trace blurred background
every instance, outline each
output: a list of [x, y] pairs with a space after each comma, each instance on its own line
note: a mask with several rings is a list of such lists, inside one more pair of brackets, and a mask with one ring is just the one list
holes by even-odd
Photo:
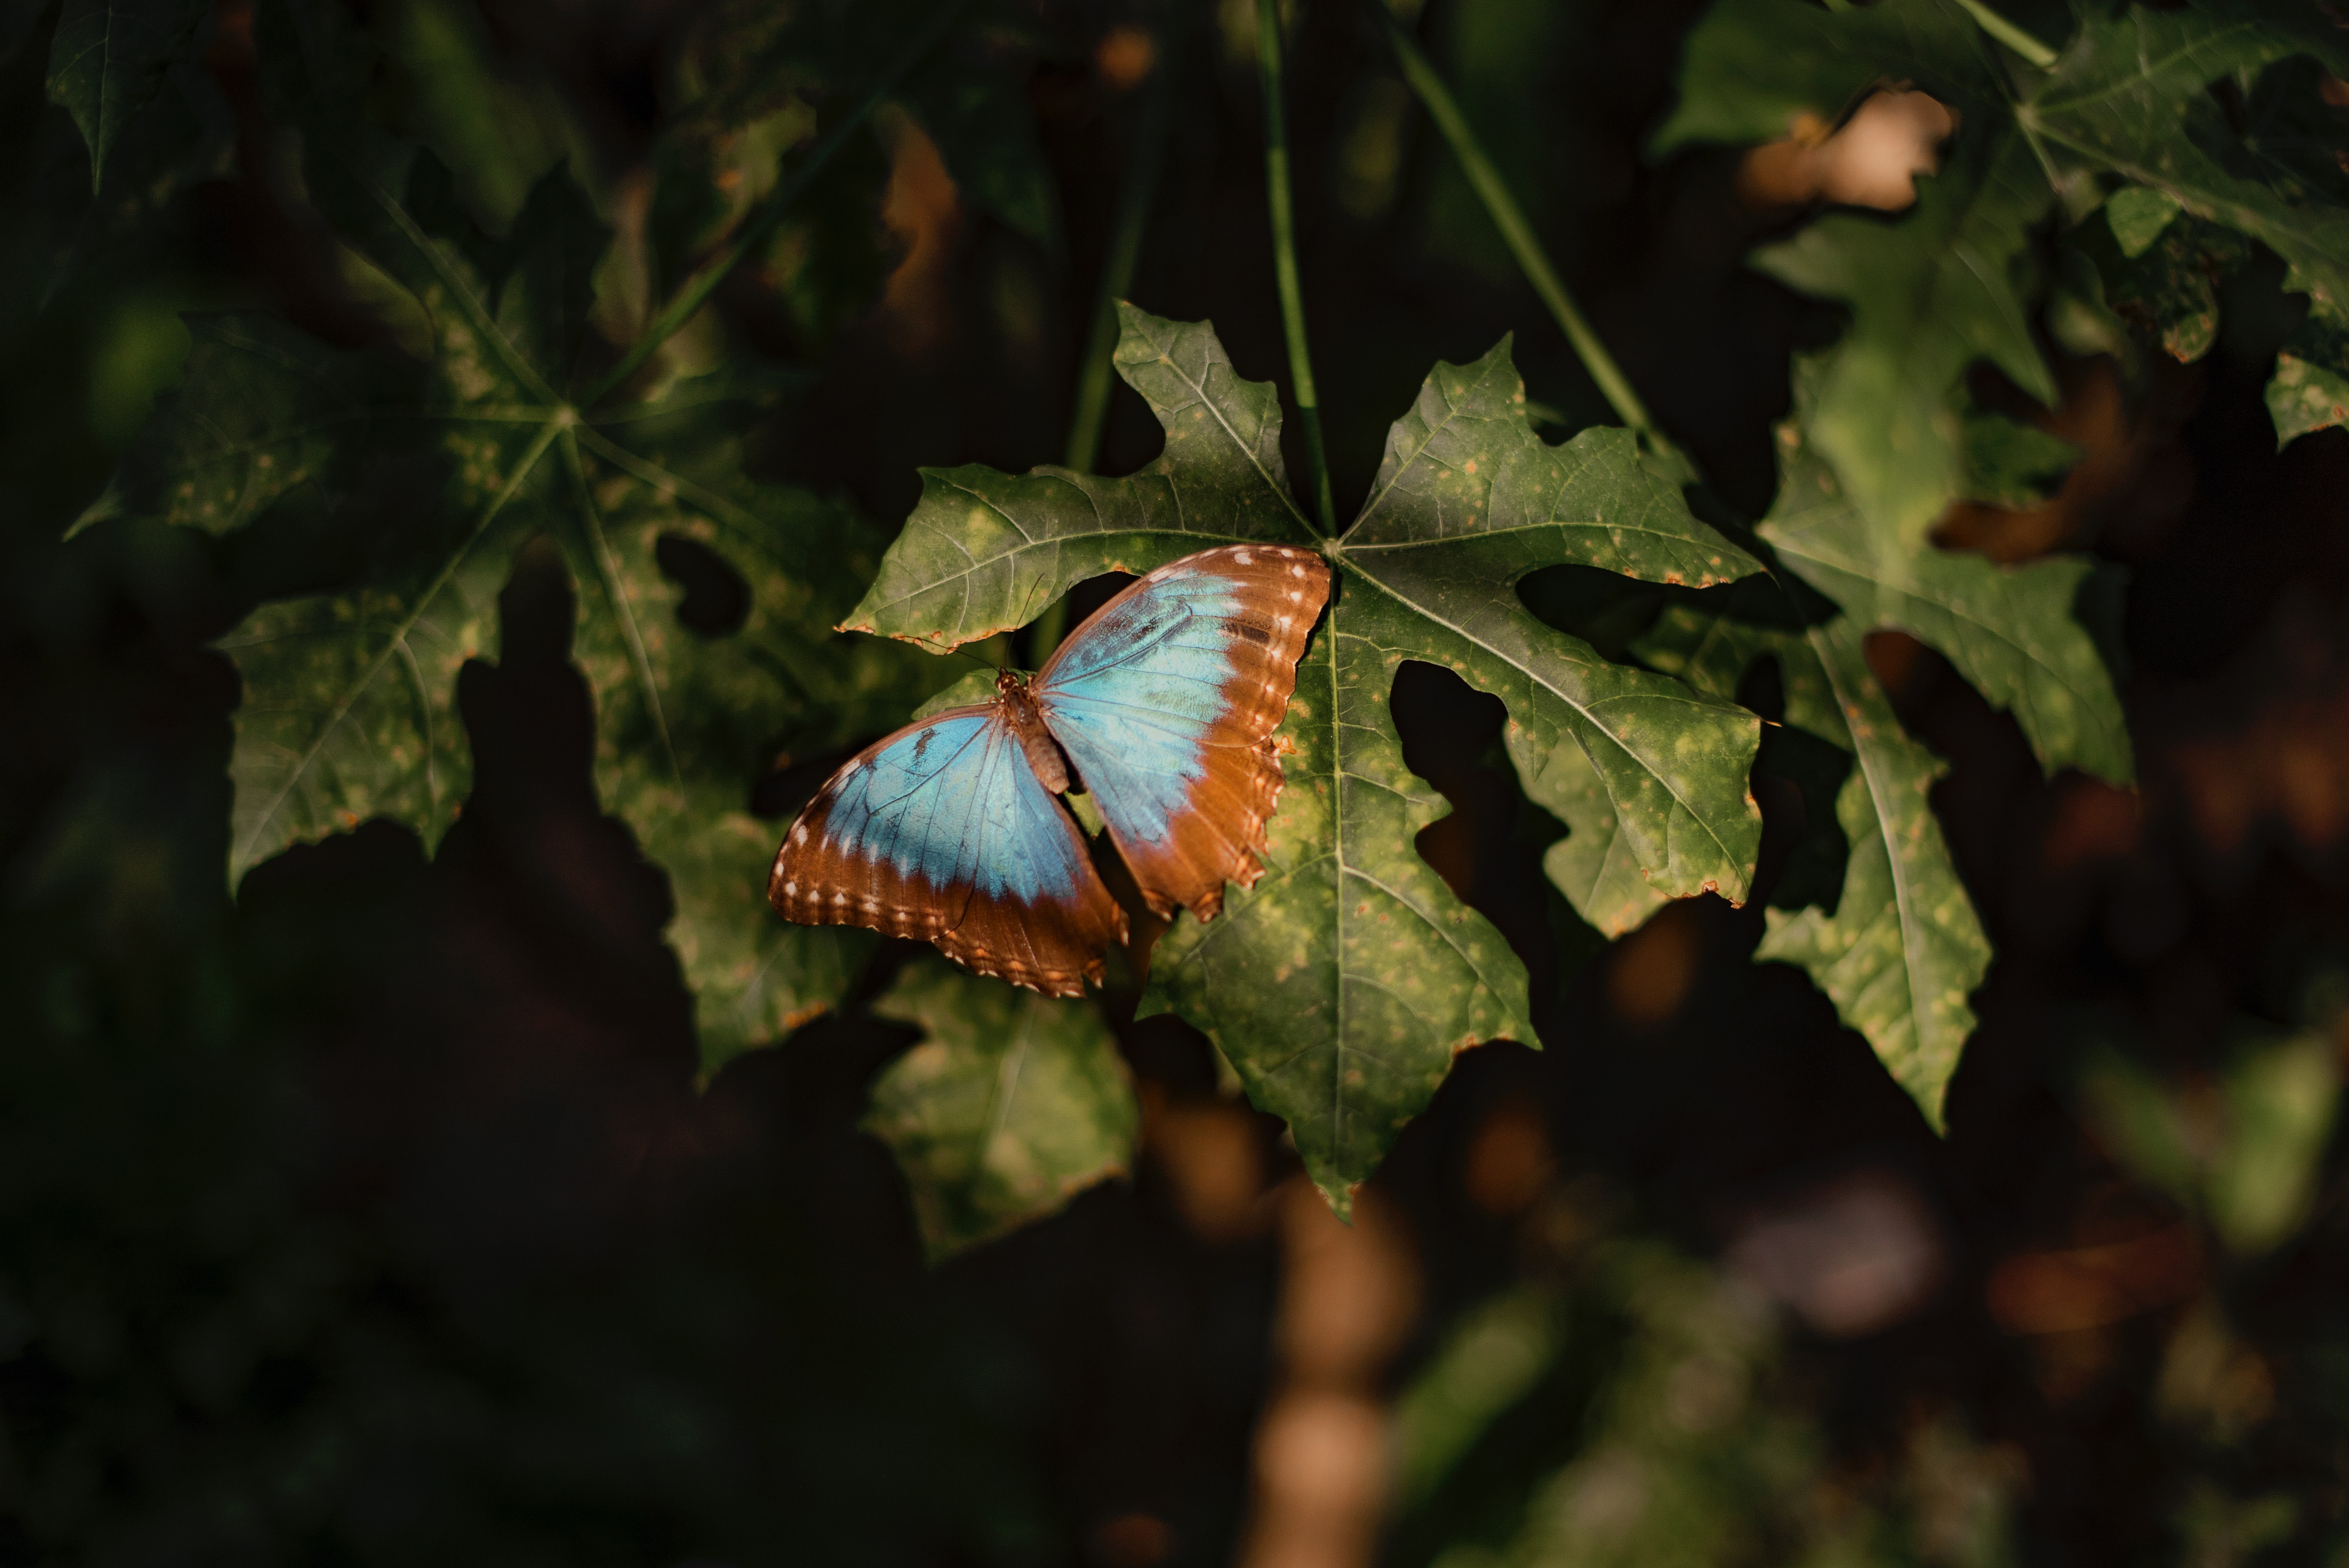
[[[109, 480], [190, 349], [182, 311], [265, 306], [330, 345], [377, 332], [285, 175], [250, 0], [220, 0], [131, 136], [165, 149], [93, 192], [80, 134], [43, 88], [60, 0], [0, 7], [0, 1563], [1208, 1564], [2336, 1563], [2349, 1560], [2349, 1196], [2333, 1109], [2349, 1047], [2349, 432], [2276, 447], [2261, 391], [2289, 315], [2272, 256], [2233, 276], [2216, 348], [2192, 366], [2066, 358], [2053, 428], [2087, 454], [2053, 500], [1953, 515], [1944, 536], [2008, 560], [2080, 549], [2126, 571], [2110, 615], [2142, 789], [2039, 772], [2020, 730], [1918, 643], [1879, 634], [1868, 651], [1906, 725], [1951, 765], [1931, 798], [1997, 952], [1940, 1138], [1799, 970], [1752, 963], [1763, 909], [1692, 900], [1610, 947], [1544, 890], [1539, 853], [1562, 830], [1520, 799], [1499, 745], [1502, 708], [1433, 666], [1406, 665], [1393, 698], [1413, 765], [1454, 803], [1420, 848], [1527, 959], [1541, 1038], [1469, 1052], [1341, 1226], [1194, 1032], [1166, 1017], [1119, 1028], [1143, 1117], [1135, 1168], [1041, 1221], [930, 1267], [899, 1168], [862, 1122], [873, 1081], [916, 1035], [848, 1009], [703, 1074], [660, 873], [595, 797], [585, 689], [557, 634], [566, 587], [516, 575], [503, 646], [460, 686], [476, 784], [439, 850], [372, 822], [224, 879], [234, 669], [212, 647], [266, 588], [251, 548], [126, 513]], [[913, 113], [885, 108], [688, 335], [772, 373], [750, 434], [761, 473], [835, 497], [894, 531], [929, 465], [1062, 461], [1121, 201], [1143, 203], [1132, 300], [1216, 328], [1243, 376], [1288, 380], [1269, 256], [1252, 4], [1005, 0], [955, 45], [1004, 88], [1041, 179], [974, 180]], [[1609, 348], [1733, 518], [1766, 509], [1790, 355], [1831, 340], [1841, 318], [1744, 266], [1824, 200], [1899, 210], [1947, 122], [1937, 104], [1896, 101], [1850, 141], [1643, 158], [1702, 0], [1431, 0], [1410, 17]], [[752, 116], [755, 9], [721, 0], [351, 0], [387, 62], [361, 112], [434, 148], [491, 232], [563, 161], [653, 273], [854, 96], [819, 72]], [[1476, 357], [1506, 333], [1553, 439], [1609, 416], [1354, 0], [1286, 5], [1302, 273], [1340, 511], [1350, 515], [1430, 362]], [[1527, 600], [1596, 642], [1627, 643], [1657, 607], [1556, 570]], [[1147, 407], [1113, 388], [1096, 466], [1123, 474], [1158, 451]], [[779, 831], [837, 754], [777, 770], [749, 804]], [[1784, 803], [1765, 799], [1764, 880], [1785, 857]]]

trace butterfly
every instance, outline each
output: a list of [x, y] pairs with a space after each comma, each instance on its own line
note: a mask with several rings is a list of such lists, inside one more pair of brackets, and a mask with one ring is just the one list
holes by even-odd
[[1164, 918], [1185, 906], [1204, 922], [1220, 913], [1226, 881], [1256, 885], [1283, 775], [1271, 741], [1295, 686], [1297, 663], [1330, 590], [1330, 569], [1318, 553], [1283, 546], [1230, 545], [1183, 556], [1129, 584], [1072, 633], [1030, 682], [1005, 670], [990, 703], [940, 711], [864, 748], [831, 777], [789, 830], [770, 874], [769, 901], [784, 918], [802, 923], [855, 925], [929, 941], [965, 967], [1052, 995], [1075, 996], [1104, 976], [1103, 948], [1126, 939], [1127, 917], [1103, 883], [1061, 793], [1087, 791], [1149, 908]]

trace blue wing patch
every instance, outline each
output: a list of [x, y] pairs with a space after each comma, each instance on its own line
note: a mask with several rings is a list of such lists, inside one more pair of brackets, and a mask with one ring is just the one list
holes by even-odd
[[1226, 880], [1254, 885], [1282, 777], [1269, 743], [1295, 686], [1297, 660], [1328, 596], [1330, 568], [1310, 551], [1249, 544], [1203, 552], [1164, 566], [1126, 588], [1073, 633], [1033, 683], [1034, 703], [1086, 786], [1147, 901], [1163, 915], [1182, 903], [1206, 919], [1219, 910]]
[[769, 899], [784, 917], [803, 923], [855, 924], [927, 941], [972, 969], [1060, 995], [1081, 995], [1084, 978], [1102, 978], [1102, 949], [1124, 936], [1126, 921], [1103, 885], [1072, 819], [1038, 779], [999, 705], [949, 710], [877, 742], [834, 774], [789, 832], [770, 875]]

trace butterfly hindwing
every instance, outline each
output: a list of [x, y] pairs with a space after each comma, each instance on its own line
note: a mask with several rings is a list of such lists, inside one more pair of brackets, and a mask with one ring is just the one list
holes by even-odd
[[1102, 882], [1073, 820], [1038, 779], [999, 703], [939, 712], [869, 747], [831, 778], [787, 834], [771, 873], [768, 896], [778, 913], [795, 923], [863, 925], [893, 935], [929, 940], [965, 966], [1055, 995], [1081, 995], [1085, 979], [1103, 975], [1102, 950], [1125, 937], [1126, 919]]
[[1283, 776], [1271, 742], [1295, 686], [1297, 661], [1330, 593], [1330, 568], [1318, 553], [1279, 546], [1234, 545], [1185, 556], [1130, 584], [1074, 632], [1034, 680], [1034, 698], [1052, 734], [1064, 748], [1152, 909], [1164, 915], [1183, 905], [1204, 920], [1220, 912], [1226, 881], [1254, 886]]

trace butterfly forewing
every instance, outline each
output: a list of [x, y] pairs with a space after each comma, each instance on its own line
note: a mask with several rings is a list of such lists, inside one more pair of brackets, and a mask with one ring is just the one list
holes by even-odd
[[1277, 546], [1240, 545], [1204, 552], [1173, 562], [1128, 586], [1072, 634], [1035, 680], [1036, 705], [1073, 764], [1151, 907], [1164, 915], [1181, 904], [1204, 920], [1219, 913], [1227, 880], [1252, 887], [1261, 872], [1267, 829], [1283, 782], [1271, 743], [1295, 685], [1296, 664], [1330, 592], [1330, 568], [1313, 552]]
[[1055, 995], [1081, 995], [1085, 979], [1102, 979], [1103, 949], [1125, 936], [1126, 918], [1107, 892], [1072, 819], [1038, 780], [999, 703], [942, 712], [867, 748], [830, 779], [787, 834], [770, 877], [770, 903], [787, 919], [805, 923], [854, 924], [931, 942], [965, 966]]

